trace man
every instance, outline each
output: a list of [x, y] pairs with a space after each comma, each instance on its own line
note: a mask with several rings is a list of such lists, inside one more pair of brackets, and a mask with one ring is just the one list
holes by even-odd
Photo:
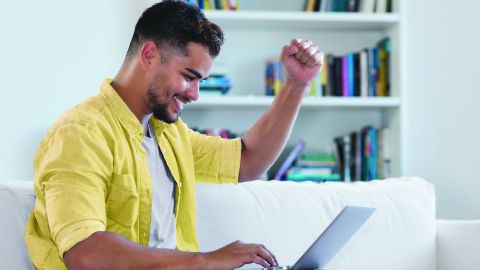
[[35, 176], [34, 188], [37, 196], [35, 208], [26, 225], [25, 240], [35, 267], [39, 269], [168, 269], [232, 269], [252, 262], [266, 267], [278, 265], [274, 256], [264, 245], [235, 242], [213, 252], [199, 254], [195, 228], [195, 182], [230, 183], [255, 179], [271, 165], [285, 145], [298, 112], [305, 89], [321, 68], [323, 56], [319, 49], [309, 41], [296, 39], [282, 48], [281, 59], [288, 73], [284, 86], [270, 108], [245, 135], [242, 139], [229, 140], [205, 136], [188, 129], [179, 117], [184, 105], [198, 99], [200, 81], [208, 76], [214, 58], [218, 54], [224, 38], [221, 29], [207, 20], [197, 8], [180, 1], [164, 1], [146, 10], [138, 21], [123, 65], [113, 80], [105, 80], [98, 95], [67, 111], [52, 127], [41, 143], [34, 162]]

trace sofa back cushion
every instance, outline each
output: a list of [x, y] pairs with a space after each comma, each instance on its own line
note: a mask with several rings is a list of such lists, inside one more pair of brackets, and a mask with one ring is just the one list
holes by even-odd
[[10, 181], [8, 182], [0, 182], [0, 232], [1, 236], [0, 247], [0, 269], [20, 269], [24, 270], [33, 269], [24, 241], [24, 230], [26, 221], [33, 208], [35, 197], [33, 190], [33, 183], [25, 181]]
[[324, 183], [320, 184], [309, 182], [299, 183], [275, 181], [257, 181], [233, 185], [215, 185], [201, 184], [197, 185], [197, 207], [198, 219], [197, 223], [199, 243], [202, 251], [214, 250], [236, 240], [263, 244], [274, 253], [281, 264], [290, 265], [295, 262], [320, 234], [345, 205], [354, 205], [376, 207], [376, 211], [372, 216], [326, 268], [330, 270], [356, 270], [360, 269], [377, 270], [400, 270], [411, 269], [432, 270], [436, 269], [435, 228], [435, 196], [433, 186], [420, 178], [398, 178], [371, 182], [339, 183]]

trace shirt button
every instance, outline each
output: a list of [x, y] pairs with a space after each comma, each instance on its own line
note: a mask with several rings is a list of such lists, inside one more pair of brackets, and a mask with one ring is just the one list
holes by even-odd
[[146, 231], [144, 233], [143, 231], [143, 236], [145, 239], [148, 235]]

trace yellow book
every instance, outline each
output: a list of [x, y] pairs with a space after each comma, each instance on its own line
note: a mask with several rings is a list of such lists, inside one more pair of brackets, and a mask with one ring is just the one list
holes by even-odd
[[324, 86], [323, 89], [323, 96], [331, 95], [330, 92], [332, 90], [328, 89], [328, 63], [325, 58], [323, 61], [323, 64], [320, 76], [320, 84]]
[[318, 81], [318, 76], [317, 76], [312, 80], [310, 89], [310, 93], [306, 93], [307, 96], [318, 96], [318, 91], [317, 87]]
[[306, 12], [312, 12], [314, 11], [315, 1], [316, 0], [307, 0], [307, 3]]
[[210, 0], [205, 0], [204, 3], [204, 10], [212, 10], [212, 6], [211, 5]]
[[280, 80], [278, 80], [278, 79], [274, 81], [273, 90], [274, 88], [274, 94], [276, 97], [279, 93], [281, 89], [282, 84]]
[[380, 57], [379, 71], [377, 85], [377, 96], [385, 96], [387, 95], [386, 90], [386, 65], [385, 67], [386, 59], [386, 53], [384, 48], [379, 48], [379, 59]]

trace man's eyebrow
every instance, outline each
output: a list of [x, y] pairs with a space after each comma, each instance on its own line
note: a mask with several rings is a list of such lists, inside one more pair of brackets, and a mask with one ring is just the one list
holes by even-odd
[[199, 79], [201, 80], [204, 79], [202, 75], [197, 71], [193, 69], [187, 67], [187, 68], [184, 69], [186, 70], [194, 75]]

